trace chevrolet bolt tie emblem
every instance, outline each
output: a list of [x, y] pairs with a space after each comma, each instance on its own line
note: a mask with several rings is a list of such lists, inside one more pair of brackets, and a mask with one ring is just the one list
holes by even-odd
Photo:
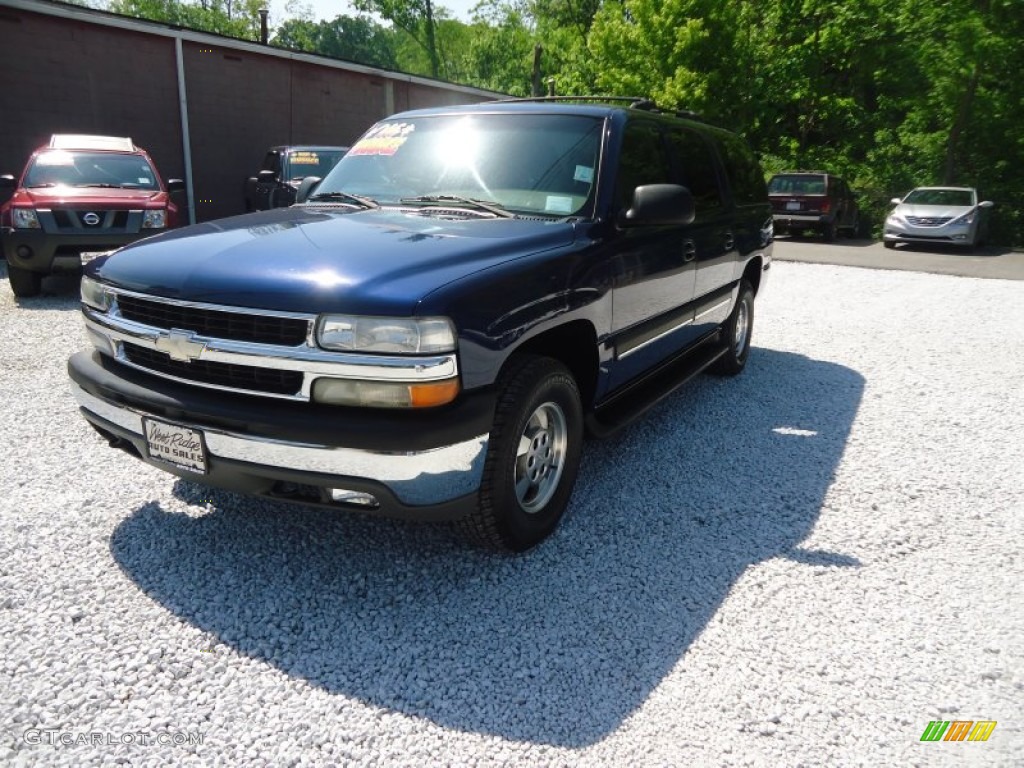
[[173, 329], [166, 335], [160, 335], [156, 340], [155, 345], [157, 350], [167, 353], [171, 360], [189, 363], [200, 358], [206, 347], [206, 343], [194, 341], [195, 333], [188, 331]]

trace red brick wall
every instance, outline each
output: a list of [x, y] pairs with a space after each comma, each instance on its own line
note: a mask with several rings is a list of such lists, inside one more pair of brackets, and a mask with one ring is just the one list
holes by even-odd
[[[164, 178], [184, 178], [184, 172], [174, 38], [158, 34], [106, 26], [90, 20], [102, 17], [80, 12], [70, 19], [9, 7], [0, 7], [0, 160], [0, 173], [19, 174], [28, 155], [54, 133], [89, 133], [130, 136], [150, 153]], [[201, 221], [243, 212], [243, 181], [256, 173], [268, 146], [295, 143], [351, 144], [368, 126], [387, 114], [387, 86], [392, 83], [394, 111], [483, 100], [479, 95], [433, 85], [284, 58], [213, 42], [208, 44], [184, 40], [182, 46], [186, 84], [196, 217]]]

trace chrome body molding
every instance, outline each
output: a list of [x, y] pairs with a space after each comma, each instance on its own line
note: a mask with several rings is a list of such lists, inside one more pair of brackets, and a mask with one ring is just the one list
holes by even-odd
[[[194, 386], [286, 400], [309, 401], [313, 383], [318, 377], [413, 383], [443, 380], [458, 376], [457, 358], [455, 352], [420, 356], [377, 355], [330, 351], [319, 348], [314, 340], [317, 315], [260, 310], [173, 300], [109, 288], [105, 289], [112, 301], [106, 313], [84, 304], [82, 309], [89, 338], [99, 350], [122, 364], [158, 376]], [[307, 324], [306, 340], [302, 344], [291, 346], [210, 337], [186, 330], [168, 329], [140, 323], [124, 317], [118, 308], [117, 298], [121, 294], [173, 306], [261, 317], [273, 317], [304, 320]], [[167, 354], [173, 360], [181, 362], [200, 361], [303, 373], [301, 388], [296, 393], [284, 394], [220, 385], [178, 376], [133, 363], [124, 352], [125, 343]]]
[[[220, 458], [250, 463], [259, 466], [338, 476], [338, 485], [344, 487], [346, 477], [381, 482], [403, 503], [412, 506], [427, 506], [453, 500], [476, 491], [480, 486], [488, 444], [487, 434], [455, 444], [418, 452], [377, 452], [336, 446], [301, 443], [224, 431], [148, 413], [104, 400], [90, 394], [72, 381], [72, 392], [87, 418], [90, 414], [131, 433], [144, 442], [143, 418], [151, 417], [161, 421], [169, 421], [203, 433], [209, 461], [215, 462]], [[158, 467], [166, 467], [164, 463], [144, 458]]]

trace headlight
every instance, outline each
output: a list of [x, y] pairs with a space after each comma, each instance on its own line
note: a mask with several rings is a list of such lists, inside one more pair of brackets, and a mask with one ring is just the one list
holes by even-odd
[[110, 295], [101, 283], [91, 278], [83, 276], [80, 283], [81, 301], [88, 306], [104, 312], [109, 308], [110, 300]]
[[146, 210], [144, 213], [142, 228], [162, 228], [166, 227], [166, 211], [162, 209], [155, 209], [153, 210]]
[[956, 218], [949, 222], [948, 226], [964, 226], [972, 224], [977, 211], [975, 209]]
[[445, 318], [389, 318], [335, 315], [324, 315], [318, 323], [317, 335], [319, 346], [330, 350], [374, 353], [427, 354], [450, 352], [456, 350], [455, 333], [451, 322]]
[[40, 226], [35, 209], [23, 208], [13, 208], [13, 222], [15, 228], [26, 229], [39, 229]]
[[460, 390], [459, 380], [455, 378], [432, 382], [412, 383], [319, 378], [314, 382], [312, 394], [314, 401], [320, 403], [361, 407], [412, 408], [434, 407], [448, 403], [455, 399]]

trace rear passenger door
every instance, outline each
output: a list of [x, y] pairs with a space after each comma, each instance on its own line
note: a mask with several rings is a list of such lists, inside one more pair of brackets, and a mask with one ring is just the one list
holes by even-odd
[[[626, 382], [683, 346], [691, 338], [692, 306], [696, 268], [695, 253], [688, 225], [630, 227], [619, 232], [615, 240], [612, 328], [615, 345], [616, 362], [610, 372], [610, 386], [615, 387]], [[665, 137], [658, 122], [638, 118], [630, 121], [625, 127], [615, 188], [617, 213], [628, 209], [635, 188], [642, 185], [671, 183], [673, 179], [671, 161]]]
[[718, 167], [712, 146], [700, 133], [684, 126], [670, 128], [669, 137], [676, 180], [691, 191], [695, 204], [695, 219], [688, 229], [687, 237], [695, 252], [696, 268], [694, 296], [696, 300], [694, 321], [695, 328], [700, 328], [708, 322], [728, 314], [729, 291], [722, 288], [731, 282], [736, 260], [734, 221], [724, 196]]

